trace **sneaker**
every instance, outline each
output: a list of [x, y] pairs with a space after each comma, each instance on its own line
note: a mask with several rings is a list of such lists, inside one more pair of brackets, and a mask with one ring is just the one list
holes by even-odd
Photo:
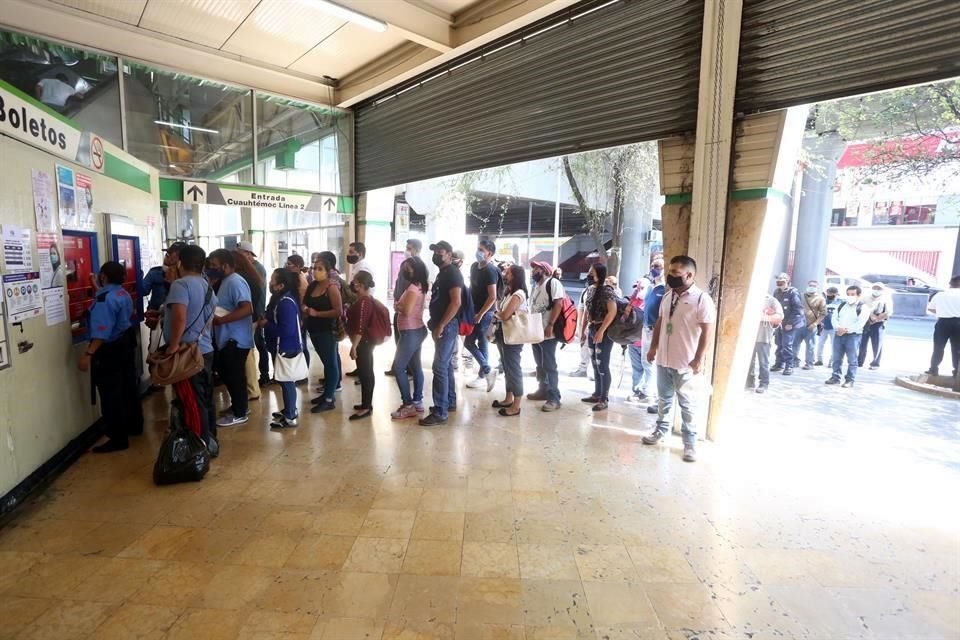
[[538, 391], [530, 393], [526, 396], [528, 400], [537, 401], [544, 401], [548, 399], [547, 391], [539, 390]]
[[320, 402], [314, 404], [310, 411], [311, 413], [315, 414], [330, 411], [335, 409], [336, 405], [334, 401], [330, 400], [326, 400], [321, 398]]
[[580, 378], [587, 377], [587, 369], [576, 369], [568, 374], [569, 377]]
[[783, 370], [784, 368], [782, 364], [776, 364], [769, 370], [772, 372], [778, 372]]
[[927, 375], [932, 376], [937, 376], [940, 374], [939, 373], [938, 369], [934, 369], [932, 368], [925, 371], [926, 376]]
[[238, 416], [228, 415], [221, 418], [217, 421], [217, 427], [231, 427], [245, 424], [250, 418], [246, 415], [237, 417]]
[[813, 364], [816, 366], [823, 366], [823, 364], [824, 364], [822, 360], [818, 360]]
[[558, 402], [549, 401], [541, 407], [541, 411], [546, 412], [553, 412], [558, 410], [561, 408], [562, 404]]
[[492, 368], [491, 371], [486, 374], [486, 380], [487, 392], [491, 392], [493, 389], [496, 383], [498, 375], [498, 368]]
[[653, 404], [647, 407], [647, 413], [655, 415], [659, 413], [659, 408], [657, 404]]
[[284, 417], [282, 412], [277, 411], [279, 412], [272, 412], [271, 416], [275, 422], [276, 421], [280, 420]]
[[841, 383], [841, 379], [834, 377], [832, 377], [826, 381], [825, 382], [826, 385], [836, 385]]
[[345, 374], [348, 377], [358, 377], [360, 373], [356, 369], [352, 371]]
[[802, 368], [804, 370], [811, 370], [813, 369], [813, 365], [809, 364], [804, 364]]
[[391, 413], [391, 418], [394, 420], [402, 420], [415, 417], [419, 415], [414, 405], [403, 405], [395, 411]]
[[385, 376], [392, 377], [394, 376], [393, 370], [391, 368], [390, 370], [386, 370], [384, 373]]
[[425, 408], [422, 403], [421, 401], [420, 403], [416, 403], [413, 405], [415, 410], [418, 414], [422, 414], [425, 413]]
[[756, 388], [755, 393], [759, 394], [763, 394], [765, 393], [767, 389], [767, 385], [760, 385]]
[[655, 445], [661, 442], [664, 436], [663, 432], [656, 430], [647, 436], [643, 436], [642, 441], [643, 445]]
[[599, 403], [601, 399], [594, 395], [592, 395], [581, 399], [581, 402], [589, 404], [594, 404]]
[[475, 379], [466, 384], [467, 388], [472, 389], [486, 389], [487, 385], [487, 381], [485, 376], [481, 375]]
[[875, 370], [879, 369], [879, 365], [870, 365], [869, 368], [869, 370]]
[[[452, 405], [448, 407], [448, 413], [452, 413], [457, 411], [457, 406], [456, 405]], [[437, 413], [437, 407], [433, 406], [432, 406], [430, 407], [429, 408], [429, 413], [433, 414]]]
[[789, 368], [784, 368], [781, 374], [785, 376], [789, 376], [793, 375], [793, 368], [791, 367], [787, 367]]
[[430, 413], [429, 415], [419, 420], [418, 423], [421, 426], [437, 426], [442, 425], [447, 423], [447, 419], [439, 417], [436, 413]]
[[601, 401], [596, 404], [592, 407], [592, 411], [596, 412], [608, 410], [608, 401]]
[[294, 418], [290, 419], [286, 418], [281, 415], [281, 417], [270, 424], [271, 429], [279, 429], [292, 428], [297, 426], [298, 422], [298, 418]]
[[689, 445], [685, 445], [682, 459], [686, 462], [696, 462], [696, 452], [694, 447]]
[[841, 386], [843, 388], [850, 388], [854, 387], [854, 381], [852, 380], [845, 380]]

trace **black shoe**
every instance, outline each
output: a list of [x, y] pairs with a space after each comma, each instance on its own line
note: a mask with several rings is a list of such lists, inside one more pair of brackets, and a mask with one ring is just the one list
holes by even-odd
[[538, 391], [531, 393], [526, 396], [528, 400], [537, 401], [544, 401], [548, 399], [548, 395], [546, 391], [542, 390], [538, 390]]
[[930, 368], [932, 369], [928, 369], [925, 373], [927, 375], [933, 376], [937, 376], [940, 374], [939, 373], [938, 369], [936, 369]]
[[762, 384], [756, 388], [755, 393], [759, 394], [763, 394], [767, 391], [767, 386]]
[[372, 409], [366, 409], [354, 414], [353, 414], [347, 419], [351, 421], [356, 421], [370, 417], [372, 413]]
[[358, 370], [354, 370], [345, 374], [348, 377], [357, 377], [359, 374]]
[[784, 369], [783, 365], [777, 364], [776, 364], [769, 370], [772, 372], [778, 372]]
[[815, 362], [815, 366], [823, 366], [823, 362], [822, 360], [818, 360]]
[[594, 395], [592, 395], [581, 399], [581, 402], [588, 404], [595, 404], [601, 401], [601, 398]]
[[308, 378], [304, 378], [295, 382], [296, 385], [299, 386], [307, 385], [309, 383], [309, 379]]
[[316, 414], [332, 410], [336, 408], [335, 401], [327, 401], [321, 398], [321, 402], [317, 403], [316, 402], [309, 412]]
[[850, 388], [854, 387], [854, 381], [852, 380], [847, 380], [843, 382], [842, 387], [843, 388]]
[[786, 376], [790, 376], [793, 375], [793, 368], [784, 368], [782, 374], [782, 375]]
[[418, 423], [421, 426], [435, 426], [442, 425], [447, 423], [447, 419], [442, 418], [434, 413], [430, 413], [429, 415], [419, 420]]
[[[456, 412], [457, 408], [457, 404], [456, 406], [455, 404], [448, 407], [447, 412], [450, 413]], [[431, 414], [435, 414], [437, 412], [437, 408], [436, 406], [432, 406], [428, 408]]]
[[659, 413], [659, 409], [657, 405], [651, 405], [647, 407], [647, 413], [655, 415]]
[[841, 383], [841, 382], [840, 378], [832, 377], [826, 381], [825, 380], [825, 384], [830, 385], [836, 385]]
[[360, 411], [368, 409], [364, 404], [355, 404], [352, 408], [356, 411]]
[[267, 378], [260, 378], [258, 382], [259, 386], [264, 387], [264, 386], [268, 386], [275, 383], [275, 381], [271, 379]]
[[109, 439], [106, 443], [92, 448], [92, 453], [108, 453], [118, 451], [126, 450], [129, 448], [129, 444], [125, 441]]
[[659, 443], [663, 439], [664, 435], [661, 431], [655, 430], [654, 432], [646, 436], [643, 436], [642, 441], [643, 445], [655, 445]]
[[389, 377], [393, 377], [394, 375], [392, 369], [384, 372], [384, 375]]

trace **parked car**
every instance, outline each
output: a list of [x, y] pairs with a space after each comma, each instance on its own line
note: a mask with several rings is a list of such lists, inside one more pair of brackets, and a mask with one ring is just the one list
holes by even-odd
[[872, 282], [881, 282], [887, 287], [897, 292], [908, 293], [926, 293], [930, 299], [937, 293], [942, 292], [941, 288], [932, 285], [917, 277], [906, 275], [878, 274], [866, 274], [861, 277]]
[[836, 287], [842, 296], [845, 292], [847, 287], [856, 285], [865, 291], [871, 287], [872, 283], [862, 278], [851, 277], [835, 275], [827, 275], [824, 279], [824, 284], [823, 289], [825, 290], [830, 287]]

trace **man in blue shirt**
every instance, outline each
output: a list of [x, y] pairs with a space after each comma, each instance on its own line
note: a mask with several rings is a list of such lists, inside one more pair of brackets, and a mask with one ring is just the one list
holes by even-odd
[[[662, 256], [659, 256], [659, 263], [655, 262], [651, 269], [651, 275], [656, 269], [657, 275], [653, 282], [654, 286], [650, 287], [644, 299], [644, 328], [642, 340], [644, 355], [643, 359], [644, 379], [649, 381], [649, 389], [653, 391], [657, 390], [656, 367], [645, 356], [652, 343], [653, 330], [658, 317], [662, 300], [666, 292], [664, 281]], [[647, 414], [658, 414], [658, 402], [654, 402], [647, 407]], [[650, 396], [653, 401], [657, 398]]]
[[140, 435], [143, 430], [143, 417], [135, 363], [136, 345], [136, 326], [132, 321], [134, 311], [132, 299], [122, 286], [126, 270], [120, 263], [111, 261], [103, 264], [98, 275], [99, 288], [93, 305], [89, 311], [90, 341], [78, 364], [80, 371], [92, 370], [92, 381], [100, 397], [101, 410], [107, 442], [93, 448], [94, 453], [103, 453], [128, 449], [128, 435]]
[[770, 372], [776, 372], [781, 371], [786, 376], [792, 375], [795, 361], [795, 349], [801, 332], [806, 327], [806, 322], [801, 294], [795, 287], [791, 286], [788, 274], [780, 273], [776, 279], [776, 289], [772, 295], [782, 307], [783, 319], [777, 335], [778, 339], [775, 363]]
[[[213, 350], [210, 325], [217, 302], [216, 296], [202, 274], [206, 258], [205, 250], [195, 245], [189, 245], [180, 251], [178, 271], [182, 276], [172, 283], [166, 299], [167, 319], [163, 326], [167, 353], [174, 353], [179, 350], [182, 344], [198, 344], [206, 366], [188, 380], [174, 385], [175, 394], [184, 410], [183, 414], [188, 428], [199, 434], [209, 447], [216, 438], [216, 420], [212, 384]], [[212, 452], [218, 448], [212, 447]]]
[[217, 249], [210, 254], [207, 260], [206, 275], [217, 294], [218, 306], [213, 322], [217, 351], [218, 372], [230, 395], [232, 410], [216, 422], [218, 427], [230, 427], [246, 423], [248, 419], [248, 397], [246, 375], [246, 361], [249, 351], [254, 347], [252, 325], [253, 309], [250, 287], [246, 281], [236, 270], [234, 254], [225, 249]]

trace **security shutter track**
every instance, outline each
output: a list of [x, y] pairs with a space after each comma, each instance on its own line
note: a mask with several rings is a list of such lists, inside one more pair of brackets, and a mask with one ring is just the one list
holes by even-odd
[[356, 107], [356, 188], [361, 191], [488, 167], [667, 137], [695, 130], [703, 8], [703, 0], [609, 0], [605, 2], [585, 2], [491, 44]]
[[737, 112], [748, 113], [771, 110], [960, 76], [960, 0], [744, 0], [736, 104]]

